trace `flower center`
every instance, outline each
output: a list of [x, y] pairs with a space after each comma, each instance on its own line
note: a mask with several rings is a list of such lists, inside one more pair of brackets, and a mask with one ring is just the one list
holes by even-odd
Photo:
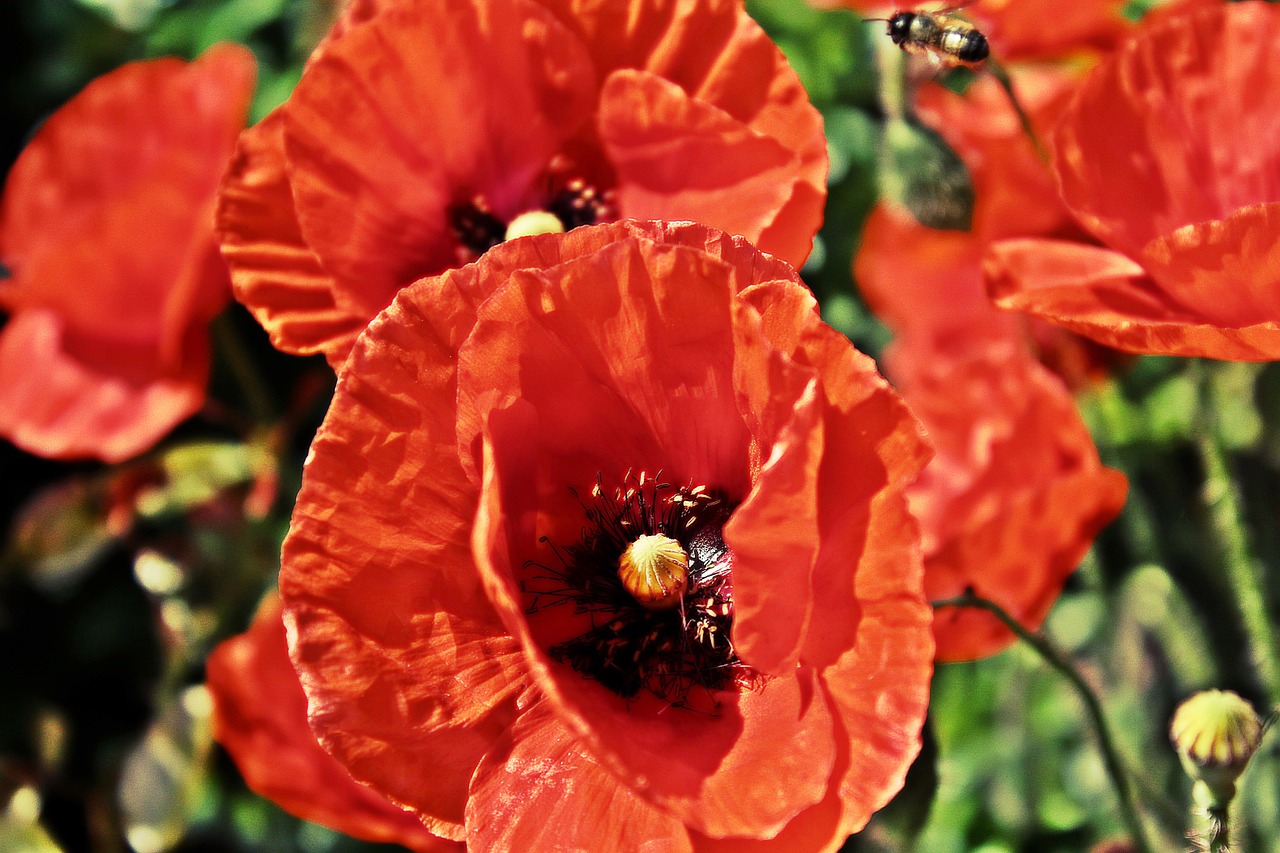
[[687, 588], [688, 574], [688, 556], [678, 541], [661, 534], [645, 534], [629, 544], [619, 560], [618, 575], [624, 587], [643, 606], [653, 610], [669, 609], [678, 605]]
[[557, 156], [547, 168], [541, 181], [543, 185], [529, 209], [507, 220], [496, 214], [484, 196], [477, 195], [453, 205], [448, 212], [449, 221], [458, 244], [457, 253], [460, 264], [471, 263], [500, 242], [532, 234], [564, 232], [580, 226], [616, 220], [618, 216], [613, 191], [595, 186], [583, 177], [572, 175], [573, 168], [568, 159]]
[[[678, 487], [648, 475], [628, 473], [619, 487], [607, 491], [599, 480], [582, 506], [588, 520], [577, 542], [563, 547], [552, 546], [557, 565], [530, 564], [531, 573], [523, 584], [531, 619], [571, 619], [568, 638], [550, 645], [549, 655], [626, 699], [645, 691], [677, 707], [715, 708], [714, 690], [755, 688], [763, 678], [738, 658], [730, 640], [733, 618], [732, 555], [722, 539], [722, 529], [731, 512], [724, 499], [703, 485]], [[558, 608], [571, 603], [570, 615]]]

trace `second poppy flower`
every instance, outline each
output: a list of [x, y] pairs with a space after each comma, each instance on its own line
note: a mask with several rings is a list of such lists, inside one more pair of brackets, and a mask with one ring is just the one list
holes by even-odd
[[237, 296], [259, 318], [279, 348], [298, 353], [324, 352], [335, 365], [344, 358], [354, 337], [408, 282], [467, 263], [509, 237], [625, 218], [696, 220], [745, 237], [796, 266], [804, 262], [821, 220], [827, 155], [820, 119], [782, 55], [736, 1], [601, 4], [579, 0], [446, 0], [430, 3], [387, 2], [355, 6], [314, 57], [292, 97], [276, 114], [245, 134], [223, 192], [219, 227]]

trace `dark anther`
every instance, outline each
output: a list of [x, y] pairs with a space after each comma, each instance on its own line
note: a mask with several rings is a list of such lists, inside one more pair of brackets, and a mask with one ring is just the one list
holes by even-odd
[[464, 253], [470, 255], [461, 260], [469, 261], [479, 257], [490, 248], [504, 241], [506, 230], [506, 224], [492, 213], [482, 198], [478, 197], [470, 201], [454, 205], [448, 212], [450, 224]]
[[612, 221], [617, 218], [617, 211], [613, 201], [613, 191], [600, 192], [580, 178], [574, 178], [565, 182], [559, 190], [551, 194], [547, 207], [563, 224], [567, 231], [580, 226]]

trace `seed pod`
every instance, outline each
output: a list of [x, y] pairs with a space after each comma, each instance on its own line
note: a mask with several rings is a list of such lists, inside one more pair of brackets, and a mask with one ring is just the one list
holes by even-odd
[[630, 544], [619, 560], [618, 575], [627, 591], [644, 607], [654, 610], [670, 609], [678, 605], [687, 587], [688, 579], [688, 556], [676, 540], [662, 535], [642, 535]]

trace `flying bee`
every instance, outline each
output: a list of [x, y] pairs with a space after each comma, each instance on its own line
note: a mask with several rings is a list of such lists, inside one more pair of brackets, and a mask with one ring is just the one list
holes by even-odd
[[938, 68], [963, 66], [975, 69], [989, 56], [989, 47], [986, 37], [970, 23], [951, 14], [969, 4], [965, 3], [933, 12], [919, 11], [898, 11], [886, 19], [867, 19], [887, 21], [887, 33], [893, 42], [906, 52], [927, 57]]

